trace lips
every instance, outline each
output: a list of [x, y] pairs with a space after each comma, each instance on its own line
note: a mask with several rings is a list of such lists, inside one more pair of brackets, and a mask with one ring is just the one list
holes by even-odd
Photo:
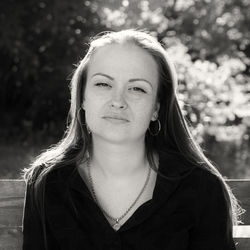
[[129, 122], [129, 120], [124, 117], [115, 115], [110, 115], [102, 117], [105, 119], [109, 119], [124, 121]]

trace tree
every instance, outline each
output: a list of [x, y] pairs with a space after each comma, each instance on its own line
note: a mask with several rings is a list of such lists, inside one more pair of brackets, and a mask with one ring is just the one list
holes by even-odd
[[12, 0], [1, 2], [1, 15], [0, 32], [1, 36], [0, 45], [1, 64], [0, 75], [1, 82], [0, 91], [1, 109], [4, 115], [2, 118], [1, 126], [10, 128], [35, 129], [41, 129], [48, 128], [51, 121], [62, 123], [65, 119], [69, 106], [69, 96], [68, 86], [70, 75], [73, 69], [73, 64], [83, 57], [90, 37], [102, 30], [99, 17], [94, 6], [89, 1], [75, 0], [71, 1], [63, 0], [57, 0], [51, 1], [47, 0], [41, 1], [28, 0], [24, 1], [17, 1]]

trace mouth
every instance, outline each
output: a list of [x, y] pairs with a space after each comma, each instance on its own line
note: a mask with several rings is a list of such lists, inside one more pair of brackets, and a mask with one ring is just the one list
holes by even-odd
[[108, 120], [110, 120], [116, 122], [128, 122], [130, 121], [125, 118], [117, 116], [104, 116], [103, 119]]

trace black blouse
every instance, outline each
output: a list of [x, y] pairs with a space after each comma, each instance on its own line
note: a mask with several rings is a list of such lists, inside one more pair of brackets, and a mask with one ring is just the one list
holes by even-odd
[[140, 206], [117, 232], [113, 229], [93, 199], [90, 192], [75, 166], [62, 167], [49, 173], [46, 184], [45, 195], [45, 203], [44, 207], [46, 226], [44, 235], [41, 223], [41, 216], [31, 201], [32, 185], [27, 185], [24, 215], [23, 220], [23, 250], [45, 250], [44, 239], [45, 237], [49, 250], [105, 250], [117, 249], [128, 250], [235, 250], [235, 245], [232, 236], [232, 232], [228, 228], [227, 221], [229, 216], [226, 206], [226, 201], [219, 178], [204, 169], [194, 167], [179, 157], [160, 154], [159, 171], [166, 176], [178, 176], [183, 178], [169, 180], [158, 174], [153, 194], [153, 198]]

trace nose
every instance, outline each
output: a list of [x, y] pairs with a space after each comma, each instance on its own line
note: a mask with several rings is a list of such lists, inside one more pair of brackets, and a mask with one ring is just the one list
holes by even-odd
[[127, 108], [127, 104], [125, 99], [123, 91], [119, 90], [115, 90], [117, 91], [114, 91], [112, 96], [111, 105], [112, 108], [121, 109], [125, 109]]

